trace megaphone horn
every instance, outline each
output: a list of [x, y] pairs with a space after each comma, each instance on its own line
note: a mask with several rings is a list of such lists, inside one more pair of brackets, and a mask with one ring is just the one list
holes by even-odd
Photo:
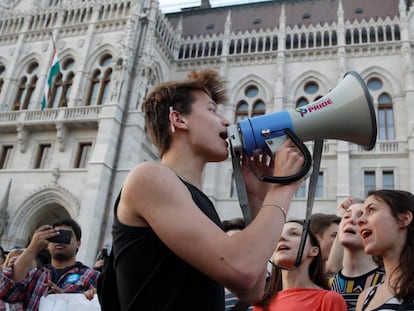
[[369, 92], [364, 81], [358, 73], [354, 71], [346, 72], [343, 80], [329, 93], [316, 101], [304, 106], [292, 109], [254, 117], [239, 121], [236, 125], [229, 126], [228, 133], [232, 155], [239, 154], [250, 156], [258, 154], [268, 154], [272, 155], [287, 137], [296, 136], [301, 142], [319, 139], [336, 139], [351, 142], [359, 145], [369, 151], [376, 145], [377, 129], [375, 112]]

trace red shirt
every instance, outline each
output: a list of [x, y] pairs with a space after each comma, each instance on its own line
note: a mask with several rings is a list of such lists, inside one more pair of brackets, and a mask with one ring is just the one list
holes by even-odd
[[[296, 311], [300, 310], [313, 311], [329, 311], [333, 310], [338, 311], [347, 311], [347, 306], [342, 296], [334, 291], [320, 289], [304, 288], [294, 288], [283, 290], [276, 295], [271, 301], [268, 310], [271, 311]], [[263, 308], [254, 306], [254, 311], [259, 311], [264, 310]]]

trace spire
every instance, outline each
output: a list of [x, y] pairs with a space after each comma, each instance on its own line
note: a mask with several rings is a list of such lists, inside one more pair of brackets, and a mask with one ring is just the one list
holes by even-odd
[[211, 8], [211, 5], [209, 0], [202, 0], [201, 3], [200, 9], [201, 8]]
[[231, 24], [232, 26], [231, 17], [231, 10], [229, 10], [227, 15], [224, 27], [224, 31], [226, 34], [230, 34], [231, 30]]
[[399, 11], [400, 15], [403, 13], [405, 13], [407, 9], [407, 6], [405, 0], [400, 0], [399, 3]]
[[338, 14], [338, 19], [343, 19], [344, 17], [344, 12], [343, 7], [342, 0], [339, 0], [338, 5], [337, 16]]
[[280, 17], [280, 24], [281, 24], [285, 25], [286, 23], [285, 7], [285, 3], [282, 4], [282, 5]]

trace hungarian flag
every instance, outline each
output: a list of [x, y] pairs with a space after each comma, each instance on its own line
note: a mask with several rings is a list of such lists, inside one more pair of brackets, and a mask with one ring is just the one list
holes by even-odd
[[45, 82], [44, 95], [42, 100], [41, 109], [45, 109], [50, 95], [50, 91], [52, 87], [54, 78], [58, 75], [60, 71], [60, 67], [57, 54], [56, 47], [54, 47], [53, 50], [52, 60], [51, 62], [49, 71], [46, 83]]

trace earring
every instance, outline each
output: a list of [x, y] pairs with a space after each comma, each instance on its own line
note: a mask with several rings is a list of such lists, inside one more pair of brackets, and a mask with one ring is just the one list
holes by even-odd
[[[175, 128], [172, 122], [171, 123], [171, 129], [172, 133], [175, 133]], [[169, 106], [169, 111], [170, 113], [174, 111], [172, 110], [174, 110], [172, 106]]]

